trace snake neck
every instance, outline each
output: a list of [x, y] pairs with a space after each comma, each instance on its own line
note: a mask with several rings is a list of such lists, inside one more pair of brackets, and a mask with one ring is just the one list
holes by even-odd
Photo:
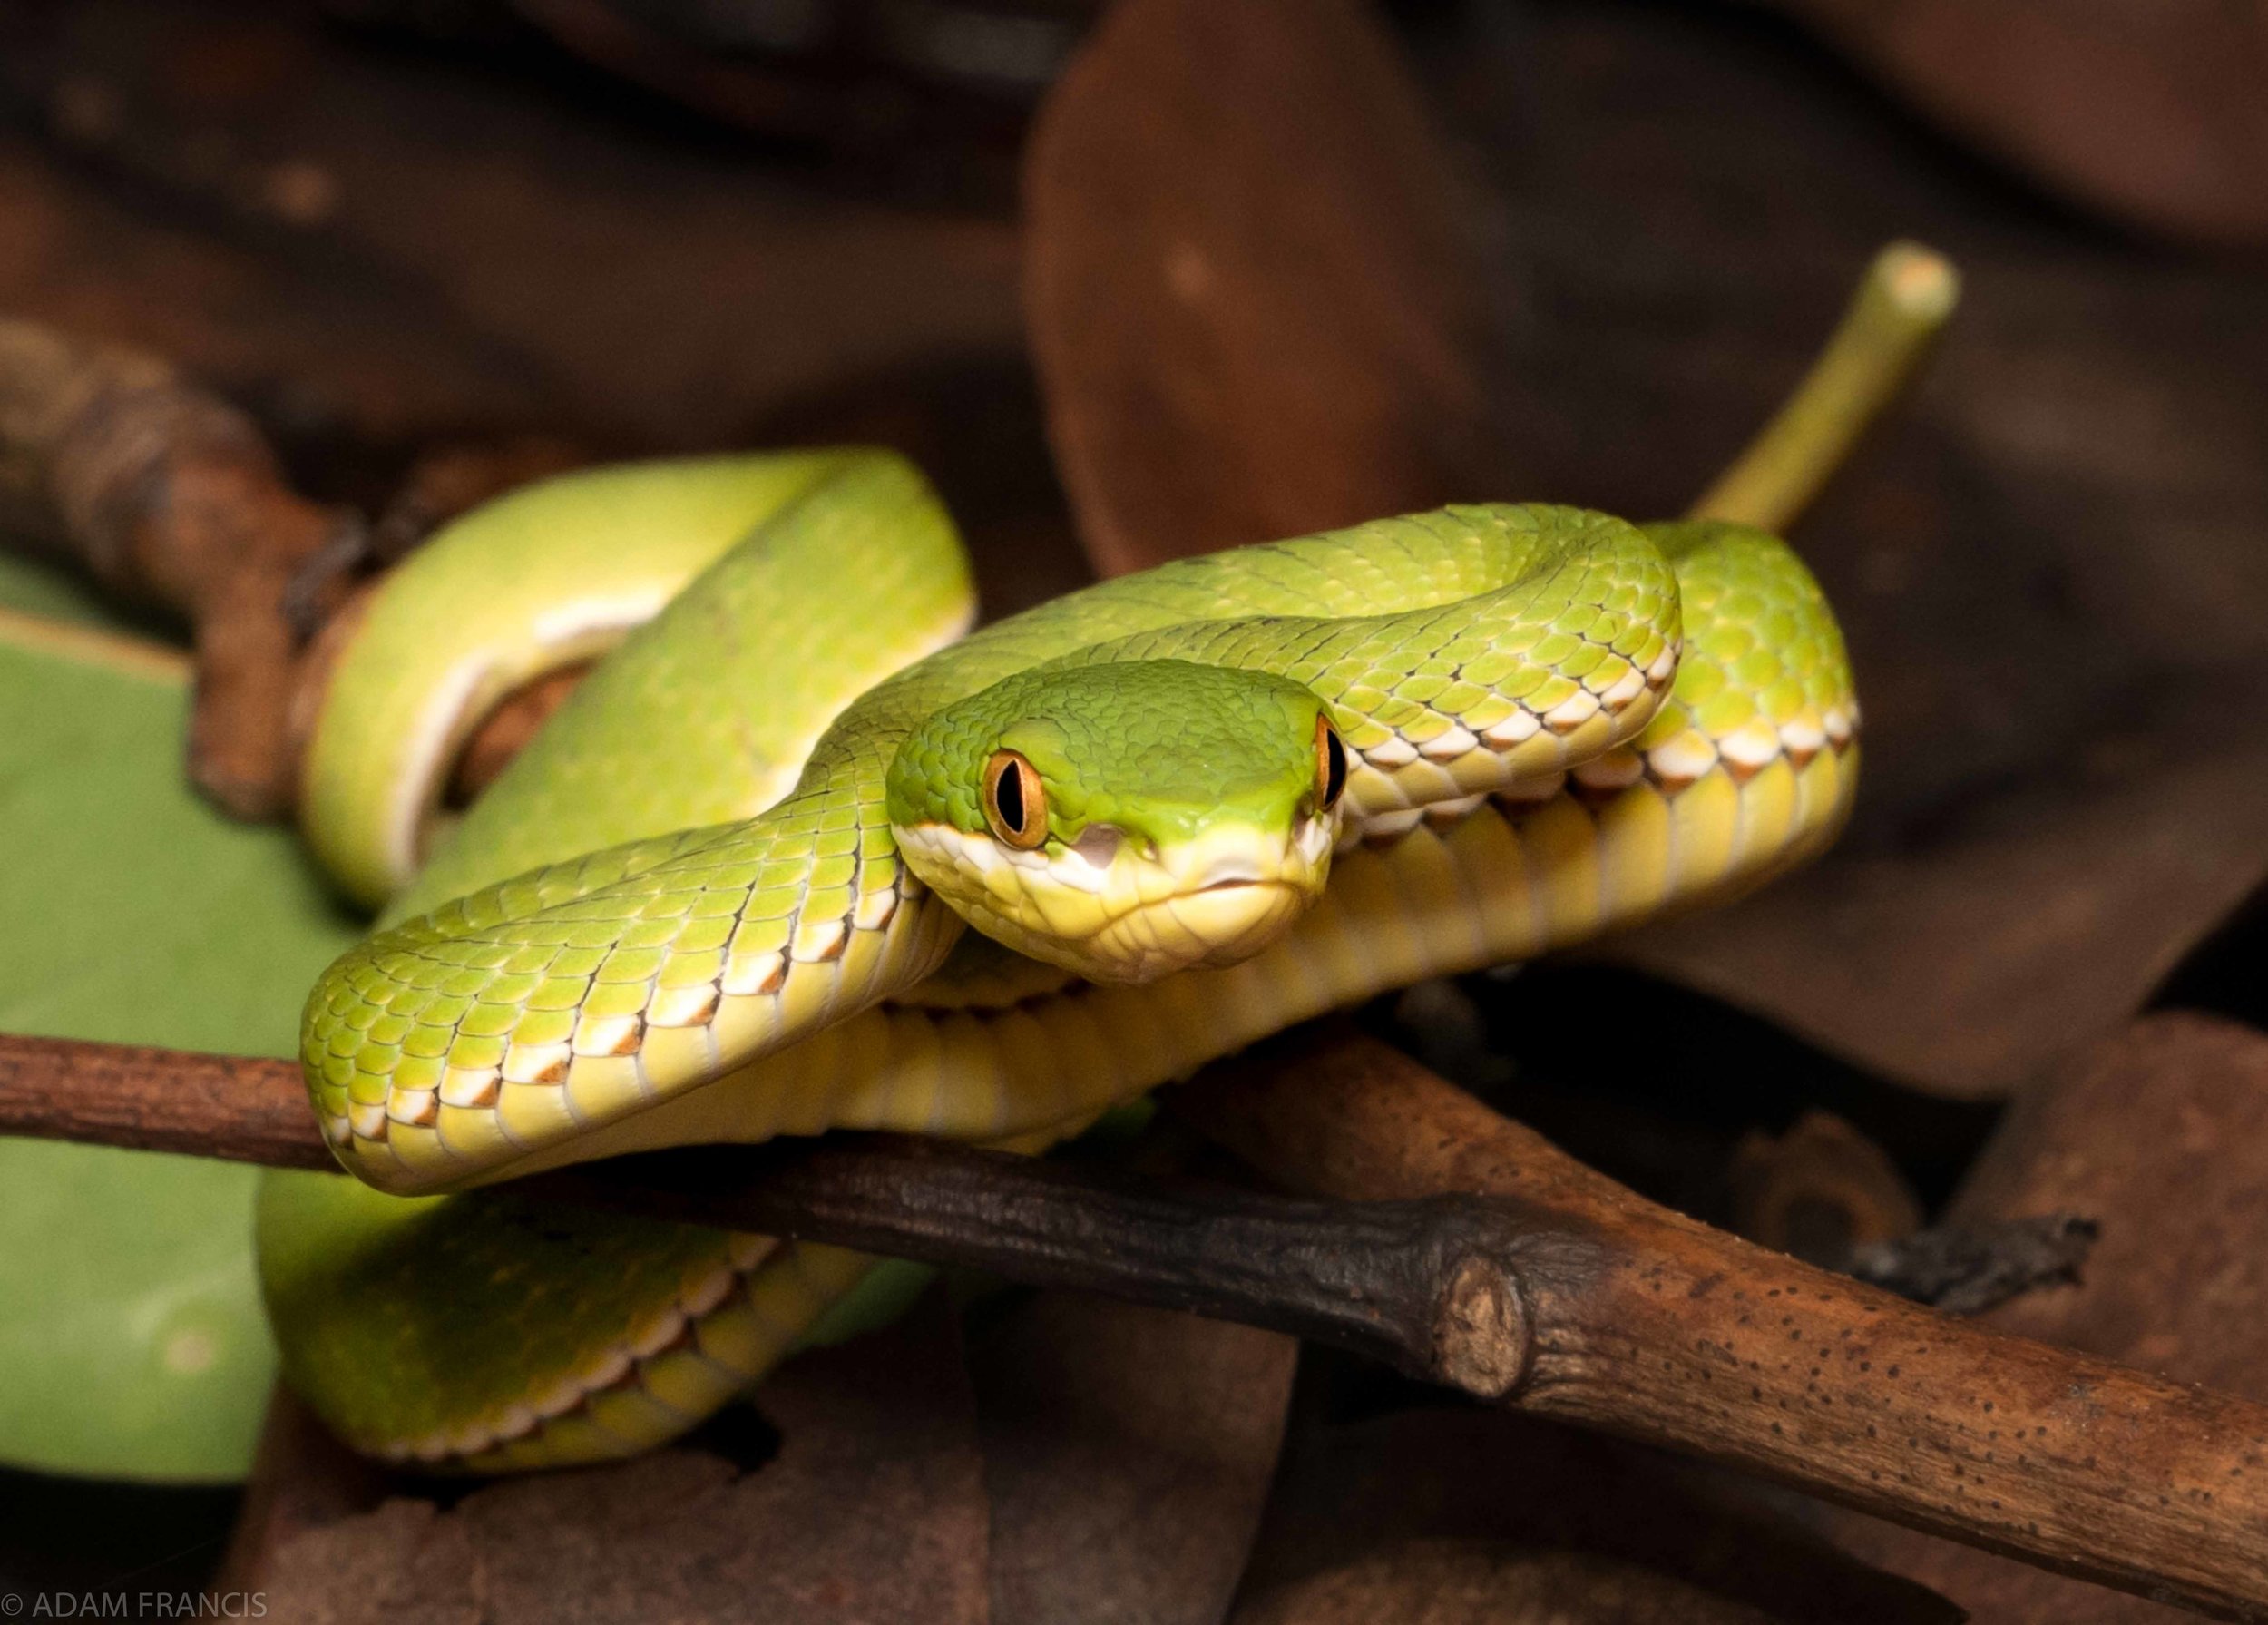
[[[459, 1170], [503, 1170], [530, 1153], [658, 1102], [689, 1079], [717, 1075], [738, 1056], [776, 1050], [924, 979], [965, 927], [904, 865], [883, 809], [882, 783], [888, 734], [879, 728], [824, 743], [794, 792], [758, 818], [617, 847], [488, 888], [384, 934], [318, 989], [325, 1021], [308, 1023], [327, 1047], [311, 1054], [322, 1124], [335, 1150], [371, 1183], [396, 1189], [453, 1184]], [[484, 945], [474, 965], [461, 949], [468, 941]]]

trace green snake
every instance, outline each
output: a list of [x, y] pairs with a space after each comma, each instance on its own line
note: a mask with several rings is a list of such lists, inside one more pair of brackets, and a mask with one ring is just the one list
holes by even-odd
[[[917, 472], [891, 454], [848, 450], [716, 458], [597, 470], [523, 489], [458, 520], [384, 582], [344, 647], [312, 730], [303, 794], [308, 838], [346, 887], [387, 908], [375, 934], [328, 968], [307, 1003], [302, 1061], [322, 1131], [354, 1180], [272, 1175], [259, 1210], [262, 1274], [288, 1377], [350, 1444], [392, 1460], [487, 1472], [622, 1455], [689, 1428], [800, 1345], [872, 1317], [871, 1260], [839, 1249], [536, 1206], [494, 1181], [628, 1150], [865, 1127], [1039, 1150], [1162, 1083], [1295, 1022], [1421, 979], [1523, 958], [1758, 883], [1832, 840], [1854, 786], [1856, 709], [1840, 634], [1814, 581], [1777, 539], [1725, 523], [1645, 525], [1563, 506], [1465, 505], [1178, 562], [1087, 589], [967, 634], [974, 597], [953, 524]], [[437, 811], [445, 765], [489, 707], [535, 675], [620, 645], [454, 828]]]

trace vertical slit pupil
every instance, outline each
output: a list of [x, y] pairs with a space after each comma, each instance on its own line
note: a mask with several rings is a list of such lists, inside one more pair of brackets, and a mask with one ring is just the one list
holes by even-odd
[[1328, 810], [1334, 806], [1343, 792], [1346, 775], [1346, 765], [1343, 743], [1335, 729], [1326, 727], [1324, 733], [1325, 773], [1322, 804], [1325, 810]]
[[1025, 808], [1021, 769], [1013, 760], [1004, 764], [995, 781], [995, 804], [1002, 822], [1012, 832], [1022, 836], [1025, 826]]

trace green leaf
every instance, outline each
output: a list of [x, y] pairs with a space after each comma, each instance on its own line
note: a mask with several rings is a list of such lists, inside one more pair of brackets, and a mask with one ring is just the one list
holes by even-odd
[[0, 607], [58, 621], [97, 624], [110, 619], [93, 585], [58, 564], [0, 552]]
[[[189, 791], [180, 768], [187, 689], [156, 662], [108, 654], [82, 632], [55, 638], [0, 615], [0, 1031], [267, 1054], [293, 1052], [299, 1002], [318, 972], [359, 929], [328, 900], [288, 829], [230, 825]], [[200, 1160], [0, 1139], [0, 1462], [58, 1472], [181, 1482], [226, 1482], [246, 1471], [275, 1363], [256, 1288], [249, 1233], [256, 1170]], [[0, 571], [0, 605], [76, 608], [54, 584], [15, 566]]]

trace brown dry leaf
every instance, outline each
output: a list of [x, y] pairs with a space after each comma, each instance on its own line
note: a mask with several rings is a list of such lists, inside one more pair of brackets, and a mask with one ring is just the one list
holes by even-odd
[[[803, 400], [890, 377], [898, 391], [919, 391], [934, 369], [1020, 366], [1016, 232], [1006, 220], [899, 208], [811, 186], [739, 155], [604, 115], [538, 84], [366, 46], [307, 9], [179, 8], [137, 0], [96, 3], [11, 19], [0, 61], [0, 103], [15, 115], [0, 137], [0, 309], [143, 348], [267, 403], [309, 432], [390, 444], [534, 422], [640, 450], [765, 442], [765, 425]], [[324, 208], [279, 217], [248, 177], [315, 179]]]
[[[2139, 1020], [2019, 1101], [1974, 1170], [1951, 1215], [1965, 1221], [2064, 1210], [2098, 1219], [2103, 1229], [2077, 1287], [2034, 1292], [1984, 1317], [1997, 1326], [2237, 1394], [2268, 1395], [2268, 1035], [2216, 1018], [2170, 1013]], [[2195, 1616], [1841, 1511], [1824, 1514], [1847, 1549], [1938, 1589], [1984, 1620], [2053, 1619], [2064, 1625], [2165, 1625]], [[2017, 1448], [1980, 1427], [1978, 1449]]]
[[1772, 0], [1843, 47], [1947, 127], [2087, 205], [2178, 237], [2241, 244], [2268, 240], [2268, 14], [2256, 5], [2192, 0]]
[[970, 1357], [991, 1512], [992, 1625], [1215, 1625], [1234, 1595], [1273, 1475], [1299, 1346], [1294, 1339], [1266, 1331], [1077, 1294], [1042, 1293], [1013, 1305], [985, 1335], [973, 1336]]
[[[1661, 1617], [1951, 1625], [1960, 1611], [1921, 1587], [1852, 1560], [1791, 1522], [1750, 1503], [1728, 1477], [1696, 1473], [1653, 1451], [1503, 1411], [1427, 1407], [1336, 1424], [1308, 1416], [1293, 1439], [1253, 1557], [1237, 1625], [1306, 1616], [1268, 1612], [1295, 1597], [1313, 1609], [1338, 1590], [1406, 1607], [1444, 1581], [1413, 1550], [1446, 1541], [1508, 1571], [1550, 1553], [1581, 1553], [1583, 1566], [1507, 1579], [1554, 1597], [1581, 1576], [1602, 1589], [1583, 1593], [1595, 1611], [1618, 1594], [1696, 1597], [1716, 1611]], [[1402, 1618], [1383, 1605], [1371, 1618]]]
[[822, 1619], [855, 1625], [982, 1625], [986, 1617], [986, 1511], [971, 1404], [952, 1317], [935, 1299], [905, 1325], [793, 1363], [761, 1390], [762, 1409], [783, 1434], [777, 1456], [750, 1473], [696, 1444], [664, 1450], [612, 1466], [498, 1481], [475, 1490], [449, 1510], [406, 1497], [288, 1540], [262, 1568], [271, 1617], [330, 1625], [384, 1620], [389, 1625], [631, 1625]]
[[1129, 0], [1112, 9], [1042, 110], [1026, 158], [1027, 308], [1032, 349], [1049, 396], [1051, 435], [1090, 556], [1105, 575], [1209, 549], [1422, 508], [1473, 490], [1494, 443], [1476, 359], [1492, 347], [1491, 279], [1469, 229], [1471, 213], [1416, 86], [1376, 22], [1351, 0]]
[[[796, 5], [653, 4], [647, 0], [512, 0], [510, 8], [567, 50], [595, 65], [727, 124], [862, 158], [867, 170], [963, 171], [963, 185], [1003, 180], [1021, 113], [1041, 92], [1100, 0], [1064, 0], [1005, 13], [950, 4], [909, 13], [885, 0], [829, 0], [824, 10]], [[409, 9], [410, 19], [445, 35], [452, 24], [448, 10]]]
[[1238, 1610], [1235, 1625], [1769, 1625], [1771, 1615], [1638, 1568], [1582, 1554], [1536, 1551], [1481, 1542], [1409, 1541], [1393, 1545], [1269, 1593]]

